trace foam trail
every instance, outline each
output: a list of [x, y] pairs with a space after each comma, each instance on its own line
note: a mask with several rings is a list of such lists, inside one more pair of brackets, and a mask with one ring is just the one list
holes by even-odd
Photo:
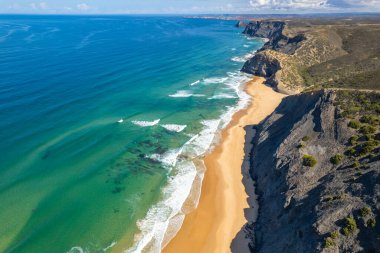
[[85, 252], [81, 247], [77, 246], [73, 247], [66, 253], [85, 253]]
[[150, 121], [136, 121], [138, 120], [130, 121], [134, 124], [142, 127], [147, 127], [157, 125], [160, 121], [160, 119], [156, 119], [158, 120]]
[[203, 83], [208, 84], [214, 84], [223, 83], [229, 78], [227, 77], [210, 77], [212, 78], [207, 78], [203, 80]]
[[202, 97], [206, 95], [200, 94], [194, 94], [189, 91], [185, 90], [180, 90], [178, 91], [174, 94], [169, 95], [169, 97], [179, 98], [192, 97], [192, 96], [195, 97]]
[[148, 158], [157, 161], [161, 162], [164, 166], [168, 166], [171, 167], [175, 166], [177, 162], [177, 158], [180, 154], [182, 152], [182, 148], [178, 149], [174, 149], [167, 152], [163, 154], [153, 154], [149, 156], [146, 157]]
[[207, 98], [212, 100], [215, 99], [234, 99], [238, 97], [228, 94], [218, 94], [213, 96], [209, 98]]
[[201, 80], [198, 80], [190, 84], [190, 86], [193, 86], [201, 82], [199, 81]]
[[160, 125], [164, 128], [169, 131], [179, 132], [183, 131], [186, 127], [186, 125], [169, 124], [163, 124], [165, 125]]
[[114, 246], [116, 245], [116, 241], [113, 241], [110, 245], [104, 248], [103, 247], [103, 252], [106, 252]]
[[254, 52], [251, 52], [241, 57], [239, 56], [232, 57], [231, 60], [235, 62], [245, 62], [250, 59], [255, 55], [256, 51], [252, 51]]

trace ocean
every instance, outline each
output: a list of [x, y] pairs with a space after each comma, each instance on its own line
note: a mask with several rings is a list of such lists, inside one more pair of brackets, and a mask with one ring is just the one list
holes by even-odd
[[0, 149], [0, 252], [158, 252], [178, 230], [186, 213], [197, 205], [204, 168], [201, 157], [217, 142], [217, 133], [228, 124], [233, 113], [247, 105], [250, 97], [241, 89], [250, 76], [239, 72], [246, 59], [264, 43], [260, 40], [247, 38], [234, 25], [235, 21], [193, 19], [171, 16], [50, 16], [4, 15], [0, 17]]

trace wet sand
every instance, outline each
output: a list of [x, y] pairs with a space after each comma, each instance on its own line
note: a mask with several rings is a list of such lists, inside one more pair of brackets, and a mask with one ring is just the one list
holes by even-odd
[[247, 195], [242, 180], [242, 166], [244, 155], [245, 132], [244, 127], [250, 125], [257, 124], [274, 111], [285, 95], [276, 92], [269, 87], [263, 84], [264, 78], [255, 78], [247, 83], [246, 90], [252, 97], [252, 102], [247, 108], [236, 113], [229, 125], [221, 134], [220, 141], [213, 151], [205, 157], [204, 161], [207, 169], [203, 180], [201, 196], [198, 207], [193, 211], [187, 215], [179, 232], [173, 239], [163, 250], [164, 253], [220, 253], [231, 252], [230, 247], [232, 241], [246, 222], [244, 215], [244, 209], [248, 208]]

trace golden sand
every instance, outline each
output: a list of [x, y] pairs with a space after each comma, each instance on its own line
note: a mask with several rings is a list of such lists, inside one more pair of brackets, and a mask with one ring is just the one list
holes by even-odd
[[167, 246], [163, 250], [164, 253], [220, 253], [231, 252], [230, 245], [235, 236], [246, 222], [244, 215], [244, 209], [248, 207], [247, 200], [247, 196], [242, 180], [241, 166], [244, 158], [245, 126], [250, 125], [257, 124], [271, 114], [279, 104], [285, 95], [276, 92], [269, 87], [263, 84], [264, 78], [256, 78], [247, 83], [246, 90], [252, 97], [252, 101], [248, 108], [240, 111], [235, 114], [230, 124], [221, 134], [221, 138], [220, 142], [212, 152], [206, 156], [204, 160], [207, 169], [203, 181], [201, 195], [198, 207], [186, 216], [185, 220], [179, 232]]

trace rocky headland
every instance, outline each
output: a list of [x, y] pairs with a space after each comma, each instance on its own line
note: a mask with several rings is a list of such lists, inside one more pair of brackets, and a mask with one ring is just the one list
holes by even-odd
[[341, 19], [322, 21], [317, 19], [265, 20], [251, 22], [245, 27], [244, 34], [255, 37], [264, 38], [268, 40], [263, 47], [256, 55], [244, 64], [242, 71], [267, 78], [267, 83], [279, 91], [288, 94], [297, 94], [306, 88], [355, 87], [376, 89], [380, 80], [380, 56], [379, 47], [376, 42], [380, 39], [380, 27], [378, 19]]
[[[266, 78], [266, 83], [278, 91], [294, 95], [287, 96], [271, 115], [257, 125], [246, 127], [246, 143], [252, 145], [245, 154], [249, 169], [243, 168], [244, 181], [250, 196], [249, 202], [250, 207], [246, 212], [247, 223], [232, 244], [232, 252], [244, 252], [237, 245], [248, 242], [250, 252], [301, 252], [380, 252], [380, 92], [380, 82], [376, 83], [380, 75], [380, 46], [372, 39], [380, 37], [380, 21], [334, 19], [324, 23], [317, 20], [262, 20], [249, 23], [243, 32], [248, 35], [267, 39], [266, 45], [244, 64], [242, 71]], [[256, 218], [255, 200], [257, 194], [259, 210]], [[249, 192], [253, 179], [256, 193]], [[361, 36], [368, 33], [367, 38]]]

